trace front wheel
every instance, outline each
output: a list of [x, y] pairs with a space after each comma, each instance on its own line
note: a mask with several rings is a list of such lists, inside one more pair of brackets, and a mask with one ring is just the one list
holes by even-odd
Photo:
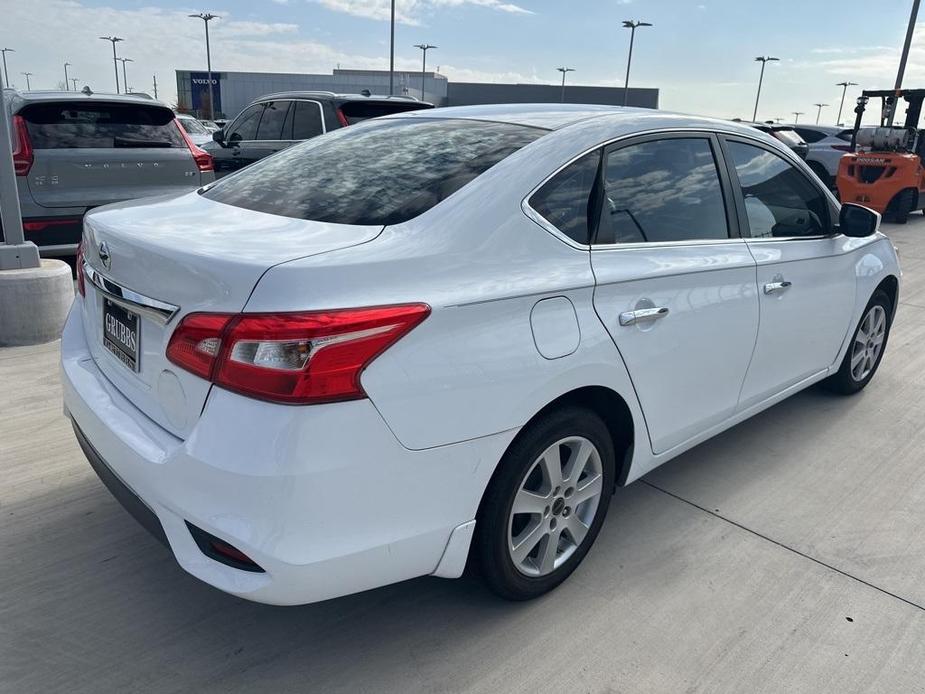
[[543, 416], [524, 430], [505, 455], [487, 491], [476, 527], [476, 549], [483, 576], [491, 589], [502, 597], [513, 600], [531, 599], [551, 590], [567, 578], [583, 559], [596, 537], [605, 518], [614, 484], [614, 449], [607, 427], [595, 413], [580, 407], [569, 407]]
[[886, 348], [891, 325], [892, 303], [885, 292], [878, 290], [870, 300], [855, 331], [838, 373], [823, 381], [823, 385], [830, 390], [842, 394], [852, 394], [861, 390], [870, 382], [877, 370]]

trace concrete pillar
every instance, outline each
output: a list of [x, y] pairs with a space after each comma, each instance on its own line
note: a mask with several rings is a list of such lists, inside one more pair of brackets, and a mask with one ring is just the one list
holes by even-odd
[[58, 260], [42, 259], [40, 267], [0, 271], [0, 346], [9, 346], [39, 344], [59, 338], [69, 309], [74, 297], [74, 285], [70, 268], [65, 262]]

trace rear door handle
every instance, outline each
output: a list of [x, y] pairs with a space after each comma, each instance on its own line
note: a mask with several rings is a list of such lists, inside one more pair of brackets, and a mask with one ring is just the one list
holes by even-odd
[[793, 284], [789, 281], [776, 281], [778, 282], [765, 283], [763, 290], [766, 295], [782, 292], [790, 288]]
[[619, 322], [621, 326], [627, 326], [639, 323], [653, 321], [664, 317], [669, 314], [669, 309], [665, 307], [640, 309], [621, 313], [619, 317]]

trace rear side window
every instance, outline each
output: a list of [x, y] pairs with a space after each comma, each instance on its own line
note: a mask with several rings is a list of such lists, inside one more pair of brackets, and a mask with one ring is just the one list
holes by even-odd
[[319, 102], [309, 101], [300, 101], [294, 103], [294, 119], [292, 135], [292, 139], [299, 140], [305, 140], [318, 136], [324, 132], [322, 122], [321, 108]]
[[421, 103], [409, 102], [402, 102], [351, 101], [341, 104], [340, 109], [349, 125], [368, 119], [386, 115], [424, 109], [430, 106]]
[[37, 149], [163, 147], [186, 148], [186, 143], [174, 119], [174, 113], [165, 107], [130, 104], [83, 102], [64, 102], [60, 103], [43, 103], [29, 105], [20, 112], [26, 122], [32, 146]]
[[836, 135], [837, 138], [843, 140], [847, 142], [851, 142], [854, 130], [844, 130], [840, 132]]
[[710, 141], [704, 138], [670, 138], [625, 146], [607, 153], [604, 165], [604, 196], [596, 244], [653, 243], [729, 238], [720, 180]]
[[398, 119], [382, 121], [355, 128], [345, 128], [287, 149], [280, 153], [262, 160], [220, 181], [201, 194], [209, 199], [235, 206], [283, 216], [342, 224], [389, 225], [404, 222], [426, 211], [511, 154], [544, 134], [547, 130], [511, 124], [449, 119]]
[[543, 185], [529, 200], [530, 206], [551, 224], [571, 239], [583, 245], [590, 242], [592, 194], [597, 176], [602, 152], [599, 150], [582, 157], [566, 167]]
[[795, 130], [806, 143], [814, 143], [820, 141], [826, 137], [825, 133], [805, 128], [795, 128]]

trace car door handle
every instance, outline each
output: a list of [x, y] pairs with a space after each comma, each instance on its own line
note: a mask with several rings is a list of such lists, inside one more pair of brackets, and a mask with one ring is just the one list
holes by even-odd
[[627, 326], [639, 323], [653, 321], [665, 317], [670, 313], [668, 307], [652, 308], [640, 309], [633, 311], [622, 312], [619, 317], [619, 322], [621, 326]]
[[782, 292], [790, 288], [793, 284], [789, 281], [778, 281], [776, 282], [766, 283], [763, 288], [765, 295], [770, 295], [775, 293]]

